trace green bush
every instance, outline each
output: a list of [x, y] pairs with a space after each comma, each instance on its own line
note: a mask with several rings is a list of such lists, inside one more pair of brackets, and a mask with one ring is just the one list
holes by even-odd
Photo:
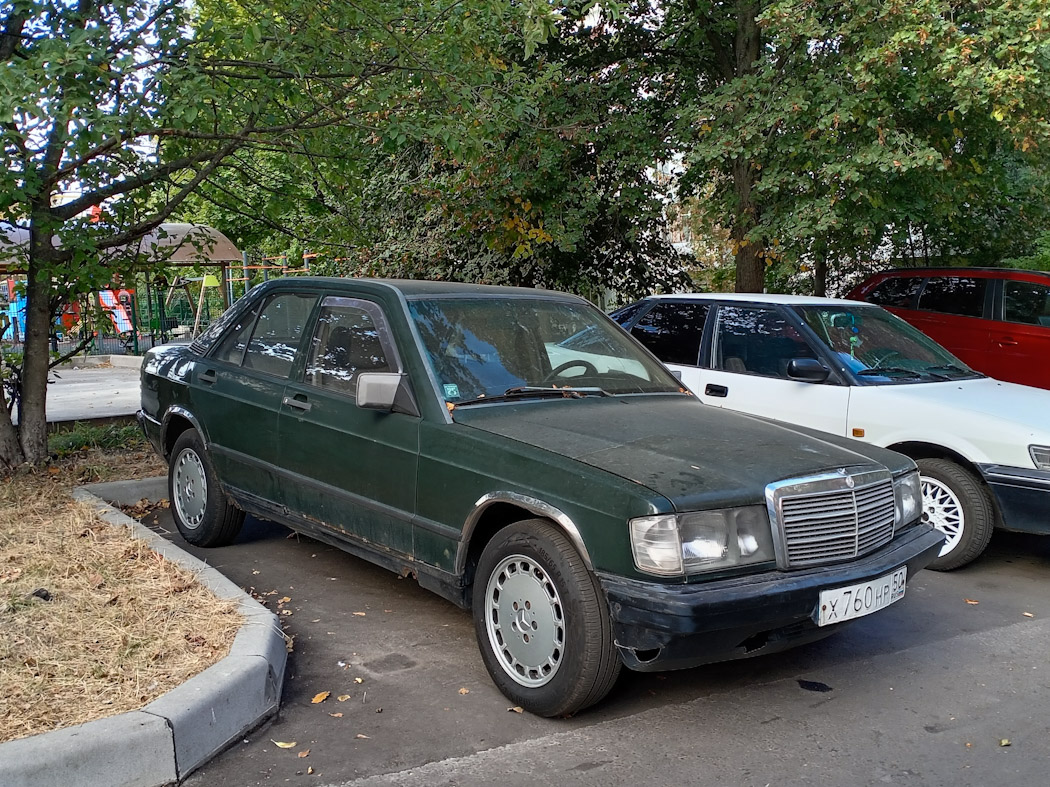
[[64, 457], [86, 449], [101, 449], [106, 450], [125, 449], [131, 447], [147, 447], [147, 441], [137, 424], [110, 424], [100, 426], [76, 422], [71, 430], [53, 433], [48, 440], [49, 452], [52, 456]]

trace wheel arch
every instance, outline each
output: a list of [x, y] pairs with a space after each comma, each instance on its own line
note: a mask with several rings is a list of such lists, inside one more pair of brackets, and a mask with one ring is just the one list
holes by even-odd
[[173, 448], [180, 435], [188, 429], [195, 429], [207, 445], [207, 439], [205, 433], [195, 416], [184, 408], [176, 406], [169, 409], [165, 414], [162, 426], [162, 445], [165, 459], [169, 459]]
[[886, 448], [902, 453], [913, 459], [936, 458], [950, 460], [967, 469], [983, 482], [983, 476], [977, 466], [970, 460], [958, 452], [944, 446], [921, 441], [905, 441], [885, 446]]
[[463, 577], [465, 586], [472, 585], [479, 557], [487, 544], [500, 530], [524, 519], [540, 518], [548, 521], [564, 533], [580, 556], [588, 570], [593, 571], [593, 564], [579, 529], [571, 518], [558, 508], [538, 499], [512, 492], [493, 492], [482, 496], [475, 504], [463, 527], [463, 532], [456, 559], [455, 572]]

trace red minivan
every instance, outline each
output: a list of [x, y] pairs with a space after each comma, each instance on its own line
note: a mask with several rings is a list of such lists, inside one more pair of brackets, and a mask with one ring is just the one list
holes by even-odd
[[880, 305], [917, 327], [976, 370], [1001, 380], [1050, 389], [1050, 273], [1012, 269], [982, 268], [913, 268], [891, 270], [873, 275], [849, 292], [846, 297]]

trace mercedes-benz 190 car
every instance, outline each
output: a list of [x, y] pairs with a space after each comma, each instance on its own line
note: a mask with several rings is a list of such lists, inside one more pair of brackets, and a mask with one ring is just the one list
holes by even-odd
[[193, 545], [220, 547], [236, 539], [245, 512], [279, 522], [405, 575], [472, 612], [483, 661], [496, 684], [517, 705], [547, 717], [572, 713], [605, 697], [621, 669], [660, 670], [767, 653], [819, 638], [903, 598], [911, 577], [937, 555], [944, 537], [920, 520], [920, 489], [914, 462], [900, 454], [802, 428], [773, 424], [703, 405], [651, 355], [594, 307], [577, 297], [546, 291], [426, 282], [290, 278], [257, 286], [191, 345], [154, 348], [144, 361], [140, 421], [153, 444], [170, 463], [170, 495], [177, 529]]

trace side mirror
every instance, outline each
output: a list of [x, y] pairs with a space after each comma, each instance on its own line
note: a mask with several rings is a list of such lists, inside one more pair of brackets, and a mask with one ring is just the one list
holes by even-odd
[[806, 382], [819, 383], [824, 382], [830, 376], [830, 370], [818, 360], [813, 358], [794, 358], [789, 361], [787, 368], [787, 374], [790, 379]]
[[357, 405], [362, 408], [388, 411], [392, 410], [402, 375], [398, 373], [374, 372], [366, 372], [358, 375], [356, 397]]
[[682, 370], [669, 370], [674, 378], [681, 382], [682, 380]]

